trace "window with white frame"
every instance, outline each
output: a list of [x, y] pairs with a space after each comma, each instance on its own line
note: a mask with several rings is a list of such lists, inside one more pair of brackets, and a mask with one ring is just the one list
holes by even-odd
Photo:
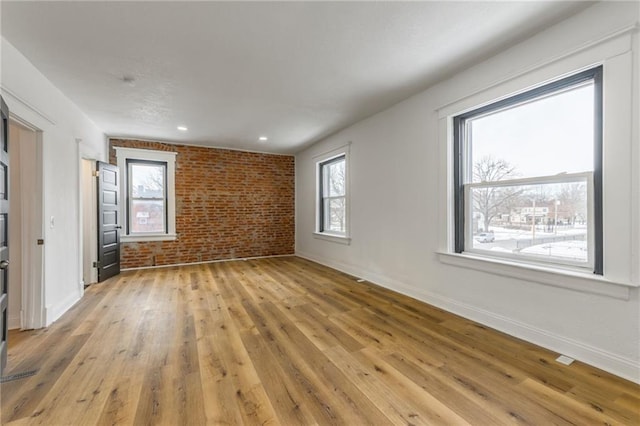
[[123, 228], [125, 232], [122, 238], [122, 242], [141, 241], [153, 241], [172, 240], [176, 239], [175, 226], [175, 159], [176, 153], [172, 152], [116, 147], [116, 153], [118, 166], [121, 171], [121, 204], [125, 210], [122, 216], [125, 221]]
[[458, 115], [453, 118], [454, 146], [454, 246], [457, 253], [465, 252], [523, 262], [591, 270], [598, 275], [603, 275], [602, 228], [602, 67], [596, 67]]
[[347, 204], [347, 167], [346, 154], [343, 153], [318, 162], [318, 200], [317, 223], [317, 231], [321, 233], [345, 237], [347, 236], [348, 225]]
[[163, 162], [135, 160], [127, 160], [128, 189], [129, 202], [127, 206], [128, 230], [128, 235], [167, 233], [167, 202], [166, 179], [167, 164]]

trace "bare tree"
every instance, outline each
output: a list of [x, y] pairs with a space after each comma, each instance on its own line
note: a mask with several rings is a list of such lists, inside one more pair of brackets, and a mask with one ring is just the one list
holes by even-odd
[[146, 187], [154, 191], [163, 191], [165, 186], [164, 177], [164, 172], [162, 168], [155, 168], [151, 174], [148, 177], [146, 184]]
[[[504, 211], [508, 212], [507, 208], [523, 191], [507, 187], [490, 187], [488, 188], [476, 188], [473, 192], [473, 196], [474, 210], [480, 212], [483, 216], [484, 230], [488, 231], [490, 222], [497, 216]], [[485, 156], [473, 164], [473, 172], [474, 182], [493, 182], [503, 180], [517, 176], [516, 168], [503, 159], [495, 159], [490, 156]]]
[[138, 166], [140, 174], [134, 176], [133, 193], [134, 197], [141, 197], [145, 198], [151, 196], [150, 194], [154, 194], [162, 192], [164, 189], [164, 171], [162, 167]]
[[330, 185], [330, 193], [333, 195], [345, 195], [345, 162], [339, 162], [330, 167], [329, 179]]
[[585, 220], [587, 215], [586, 190], [586, 184], [582, 183], [571, 183], [573, 184], [563, 185], [557, 197], [557, 198], [560, 203], [561, 209], [568, 220], [572, 225], [577, 219], [581, 220]]

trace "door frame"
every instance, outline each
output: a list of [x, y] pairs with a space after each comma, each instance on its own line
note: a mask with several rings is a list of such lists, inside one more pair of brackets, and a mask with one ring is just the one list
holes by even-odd
[[[97, 234], [97, 192], [95, 176], [92, 176], [90, 200], [90, 205], [94, 207], [90, 211], [85, 211], [84, 206], [85, 202], [84, 185], [84, 173], [83, 162], [88, 161], [91, 165], [91, 172], [95, 174], [97, 159], [93, 158], [93, 155], [83, 152], [82, 145], [82, 140], [75, 140], [79, 144], [78, 153], [78, 162], [79, 178], [78, 182], [79, 198], [79, 210], [78, 215], [80, 223], [79, 236], [79, 251], [81, 260], [79, 268], [79, 286], [80, 294], [84, 295], [84, 286], [98, 282], [98, 277], [97, 268], [93, 267], [89, 283], [84, 281], [84, 276], [85, 258], [84, 254], [85, 244], [85, 239], [88, 238], [88, 244], [90, 248], [92, 257], [91, 262], [97, 261], [97, 247], [98, 243]], [[91, 223], [91, 229], [87, 235], [85, 235], [84, 222], [85, 216], [88, 217]]]
[[43, 189], [43, 131], [10, 111], [9, 121], [15, 125], [35, 134], [35, 148], [36, 152], [35, 165], [35, 178], [36, 194], [33, 209], [33, 215], [23, 216], [22, 236], [23, 240], [22, 249], [22, 299], [20, 321], [20, 329], [39, 329], [46, 325], [44, 282], [44, 246], [37, 241], [43, 238], [45, 226], [43, 211], [44, 196]]

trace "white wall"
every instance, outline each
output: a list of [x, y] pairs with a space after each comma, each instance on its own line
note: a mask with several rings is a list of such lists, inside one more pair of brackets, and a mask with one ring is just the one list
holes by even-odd
[[[599, 367], [640, 383], [640, 311], [639, 286], [640, 242], [638, 108], [638, 3], [607, 3], [598, 4], [518, 45], [391, 108], [356, 124], [296, 155], [296, 250], [298, 254], [417, 298]], [[487, 101], [505, 91], [522, 89], [558, 75], [600, 62], [605, 64], [605, 105], [610, 118], [605, 124], [605, 280], [596, 280], [578, 275], [565, 277], [547, 273], [466, 263], [438, 253], [450, 251], [450, 164], [446, 126], [448, 113], [467, 103]], [[341, 245], [313, 237], [315, 218], [315, 156], [350, 142], [351, 245]]]
[[80, 183], [79, 178], [80, 158], [106, 159], [106, 137], [69, 99], [46, 79], [25, 57], [3, 38], [1, 45], [1, 93], [12, 114], [41, 131], [42, 157], [39, 161], [42, 168], [42, 207], [43, 211], [42, 228], [44, 265], [42, 273], [45, 308], [43, 325], [49, 325], [82, 297], [82, 273], [81, 254], [79, 206]]

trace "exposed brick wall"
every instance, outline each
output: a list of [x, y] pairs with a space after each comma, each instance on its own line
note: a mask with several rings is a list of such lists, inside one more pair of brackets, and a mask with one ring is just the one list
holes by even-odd
[[289, 254], [294, 253], [294, 157], [144, 141], [112, 139], [110, 143], [110, 162], [116, 165], [115, 146], [177, 152], [176, 161], [176, 241], [127, 243], [121, 244], [121, 267], [126, 268], [185, 263], [257, 256]]

